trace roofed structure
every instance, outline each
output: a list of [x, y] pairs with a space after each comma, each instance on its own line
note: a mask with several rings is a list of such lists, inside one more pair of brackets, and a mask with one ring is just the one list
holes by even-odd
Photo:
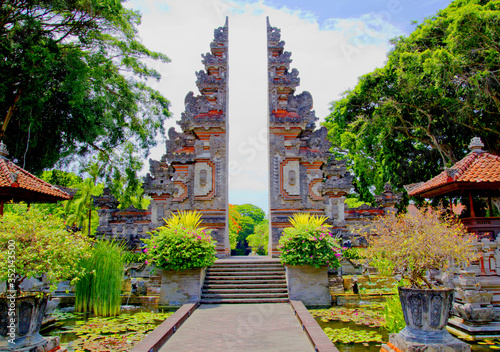
[[467, 226], [468, 230], [474, 233], [479, 237], [486, 237], [494, 240], [500, 233], [500, 217], [492, 217], [476, 216], [476, 212], [474, 208], [474, 198], [482, 197], [487, 198], [490, 211], [490, 215], [493, 214], [493, 203], [492, 198], [500, 197], [500, 157], [486, 152], [482, 149], [484, 146], [479, 137], [474, 137], [469, 146], [471, 152], [464, 158], [429, 181], [405, 186], [409, 196], [418, 196], [426, 198], [430, 198], [443, 195], [454, 197], [460, 196], [470, 198], [467, 205], [468, 211], [468, 217], [461, 219], [462, 223]]
[[448, 195], [462, 195], [465, 190], [473, 190], [476, 192], [482, 193], [486, 196], [500, 196], [500, 157], [486, 152], [482, 150], [484, 146], [479, 138], [475, 136], [469, 146], [471, 152], [464, 158], [429, 181], [406, 186], [409, 196], [419, 196], [427, 198], [445, 194]]
[[17, 165], [6, 157], [8, 154], [6, 146], [0, 141], [0, 215], [3, 214], [3, 207], [4, 203], [9, 201], [20, 202], [39, 202], [50, 203], [59, 201], [72, 199], [71, 195], [57, 187], [35, 176]]

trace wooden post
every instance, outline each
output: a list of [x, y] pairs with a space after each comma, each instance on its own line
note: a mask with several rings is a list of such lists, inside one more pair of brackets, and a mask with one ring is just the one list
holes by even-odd
[[4, 200], [1, 200], [0, 203], [0, 216], [3, 216], [4, 206]]
[[472, 194], [470, 190], [469, 191], [469, 200], [470, 206], [469, 204], [470, 208], [470, 216], [471, 218], [475, 218], [476, 217], [475, 214], [473, 204]]

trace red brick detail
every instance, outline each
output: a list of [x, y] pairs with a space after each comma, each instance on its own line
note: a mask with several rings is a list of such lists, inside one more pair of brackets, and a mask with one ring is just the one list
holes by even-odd
[[393, 344], [390, 342], [388, 342], [387, 345], [395, 351], [397, 352], [401, 352], [401, 350]]

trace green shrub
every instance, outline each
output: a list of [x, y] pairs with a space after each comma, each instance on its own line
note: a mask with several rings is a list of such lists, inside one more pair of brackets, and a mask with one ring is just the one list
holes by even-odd
[[40, 210], [33, 207], [29, 209], [23, 204], [13, 204], [9, 206], [10, 210], [0, 217], [0, 280], [9, 284], [8, 288], [19, 292], [19, 286], [25, 278], [40, 276], [45, 273], [47, 282], [51, 285], [51, 289], [55, 289], [58, 282], [74, 278], [78, 271], [78, 259], [89, 255], [90, 245], [90, 240], [80, 233], [72, 233], [65, 230], [65, 225], [62, 219], [56, 216], [44, 213]]
[[331, 225], [325, 225], [326, 217], [311, 216], [309, 213], [296, 213], [293, 217], [288, 219], [293, 226], [283, 230], [283, 236], [280, 238], [278, 248], [281, 252], [280, 257], [282, 263], [289, 265], [309, 265], [318, 268], [324, 266], [335, 268], [340, 266], [339, 260], [342, 255], [340, 246], [336, 238], [326, 229]]
[[290, 227], [285, 229], [282, 237], [280, 238], [278, 248], [281, 252], [280, 257], [282, 263], [289, 265], [309, 265], [318, 268], [324, 266], [335, 268], [340, 267], [339, 259], [341, 256], [341, 248], [330, 232], [325, 227], [307, 229]]
[[186, 212], [179, 215], [182, 219], [176, 219], [173, 221], [166, 221], [166, 225], [155, 230], [149, 240], [144, 240], [145, 244], [144, 252], [146, 255], [146, 264], [152, 264], [157, 268], [172, 270], [181, 270], [206, 267], [214, 263], [216, 251], [216, 245], [214, 241], [207, 230], [198, 228], [199, 222], [194, 218], [200, 215], [195, 212]]
[[364, 257], [360, 249], [358, 248], [343, 248], [342, 256], [349, 259], [354, 260], [359, 259], [363, 259]]
[[125, 250], [124, 253], [124, 261], [126, 264], [143, 262], [145, 260], [143, 259], [145, 255], [141, 252], [133, 252], [129, 250]]
[[80, 265], [86, 273], [76, 281], [75, 288], [75, 310], [80, 312], [93, 311], [96, 316], [109, 316], [118, 315], [120, 311], [121, 299], [121, 285], [123, 276], [124, 264], [124, 248], [114, 241], [109, 242], [103, 240], [95, 243], [91, 256], [81, 261]]

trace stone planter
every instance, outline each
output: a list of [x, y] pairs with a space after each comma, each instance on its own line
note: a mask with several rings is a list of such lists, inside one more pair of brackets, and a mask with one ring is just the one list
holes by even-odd
[[40, 335], [39, 332], [47, 305], [48, 297], [36, 298], [35, 295], [10, 299], [8, 294], [7, 297], [0, 297], [0, 351], [37, 351], [47, 344], [47, 340]]
[[328, 286], [328, 268], [326, 267], [317, 268], [307, 265], [300, 265], [294, 266], [286, 265], [286, 277], [290, 300], [301, 300], [305, 306], [318, 307], [331, 306], [331, 298]]
[[465, 352], [470, 351], [470, 346], [455, 338], [450, 335], [445, 328], [449, 317], [453, 300], [453, 289], [434, 290], [426, 289], [415, 289], [399, 287], [399, 294], [405, 321], [407, 326], [402, 331], [397, 334], [391, 334], [387, 345], [382, 346], [387, 351], [395, 351], [394, 346], [403, 352], [409, 351]]
[[161, 283], [159, 304], [164, 305], [181, 305], [187, 303], [198, 302], [201, 297], [201, 290], [205, 278], [206, 268], [197, 268], [193, 269], [190, 269], [178, 271], [168, 270], [162, 270], [162, 276]]

